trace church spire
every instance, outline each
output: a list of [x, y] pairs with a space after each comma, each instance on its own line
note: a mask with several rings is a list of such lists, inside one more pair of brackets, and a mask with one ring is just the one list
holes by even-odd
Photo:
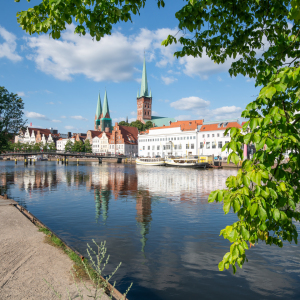
[[100, 92], [98, 95], [98, 99], [96, 111], [96, 119], [100, 118], [102, 112], [102, 108], [101, 103]]
[[145, 55], [144, 57], [143, 70], [142, 74], [141, 89], [140, 97], [149, 97], [148, 91], [148, 87], [147, 76], [146, 68]]
[[108, 104], [107, 93], [105, 89], [104, 103], [103, 106], [103, 118], [110, 118], [109, 108]]

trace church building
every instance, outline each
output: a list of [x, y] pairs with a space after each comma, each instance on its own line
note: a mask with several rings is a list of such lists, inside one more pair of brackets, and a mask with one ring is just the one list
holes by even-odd
[[152, 92], [148, 90], [148, 85], [146, 67], [145, 56], [144, 59], [141, 86], [140, 93], [138, 90], [137, 95], [137, 120], [138, 120], [145, 124], [148, 120], [152, 122], [154, 127], [167, 126], [176, 121], [174, 118], [169, 118], [156, 116], [152, 116]]
[[110, 116], [109, 108], [108, 103], [107, 92], [105, 91], [104, 101], [103, 105], [103, 109], [101, 103], [100, 93], [99, 92], [97, 105], [96, 112], [94, 126], [94, 130], [96, 131], [107, 132], [111, 132], [112, 130], [112, 120]]

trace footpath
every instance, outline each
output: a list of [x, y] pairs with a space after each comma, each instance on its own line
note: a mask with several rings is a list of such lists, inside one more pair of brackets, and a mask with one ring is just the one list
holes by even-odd
[[[7, 200], [0, 197], [0, 252], [1, 256], [0, 261], [0, 300], [6, 299], [21, 300], [25, 299], [42, 300], [59, 299], [51, 288], [47, 284], [44, 279], [52, 285], [59, 294], [63, 295], [62, 299], [69, 299], [67, 295], [68, 288], [72, 300], [78, 296], [77, 288], [70, 273], [73, 265], [72, 261], [61, 250], [50, 245], [44, 242], [45, 234], [38, 231], [38, 228], [32, 223], [14, 206], [15, 202], [12, 200]], [[85, 290], [82, 284], [78, 281], [78, 285], [81, 290]], [[103, 295], [101, 300], [105, 300], [109, 299], [108, 295]], [[92, 299], [85, 295], [84, 299]]]

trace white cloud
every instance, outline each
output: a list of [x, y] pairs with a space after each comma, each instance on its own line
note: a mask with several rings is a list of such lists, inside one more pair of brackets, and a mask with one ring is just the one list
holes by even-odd
[[71, 116], [71, 118], [78, 120], [82, 120], [86, 121], [89, 120], [85, 118], [79, 115], [80, 116]]
[[57, 123], [61, 123], [63, 121], [59, 120], [52, 120], [52, 122]]
[[18, 96], [21, 97], [25, 97], [25, 92], [17, 92]]
[[170, 101], [168, 100], [163, 101], [166, 103], [167, 103]]
[[78, 129], [73, 126], [65, 126], [65, 129], [69, 130], [73, 130]]
[[190, 120], [191, 119], [191, 115], [181, 115], [174, 117], [174, 118], [179, 121], [186, 120]]
[[203, 56], [194, 58], [193, 56], [186, 56], [179, 59], [179, 63], [184, 66], [183, 72], [187, 75], [191, 77], [198, 76], [203, 80], [209, 79], [208, 78], [208, 76], [214, 74], [228, 71], [230, 67], [233, 60], [228, 58], [224, 64], [217, 64], [212, 61], [204, 52]]
[[224, 80], [219, 76], [218, 75], [217, 80], [221, 82], [222, 81]]
[[136, 121], [136, 118], [129, 118], [128, 122], [130, 123]]
[[0, 26], [0, 38], [1, 36], [4, 40], [4, 42], [2, 43], [0, 43], [0, 58], [5, 57], [10, 60], [14, 62], [17, 62], [22, 60], [22, 57], [20, 56], [16, 53], [16, 49], [17, 45], [16, 40], [17, 39], [15, 35], [9, 32], [4, 28]]
[[211, 110], [211, 114], [216, 120], [225, 119], [231, 119], [240, 118], [241, 116], [241, 112], [244, 110], [240, 107], [232, 106], [226, 106]]
[[62, 119], [66, 119], [68, 117], [64, 116], [61, 116]]
[[168, 85], [176, 81], [177, 81], [177, 79], [173, 77], [167, 77], [161, 76], [161, 78], [166, 85]]
[[132, 116], [136, 116], [137, 114], [137, 112], [135, 111], [133, 111], [130, 113]]
[[45, 120], [49, 120], [46, 116], [39, 113], [33, 112], [31, 112], [25, 111], [25, 116], [28, 118], [38, 119]]
[[54, 105], [54, 102], [50, 102], [46, 104]]
[[202, 109], [206, 108], [210, 105], [210, 101], [206, 101], [198, 97], [192, 96], [193, 97], [189, 97], [183, 98], [177, 101], [170, 103], [170, 106], [176, 109], [181, 110], [187, 110]]
[[152, 115], [157, 116], [159, 116], [159, 113], [153, 110], [152, 113]]

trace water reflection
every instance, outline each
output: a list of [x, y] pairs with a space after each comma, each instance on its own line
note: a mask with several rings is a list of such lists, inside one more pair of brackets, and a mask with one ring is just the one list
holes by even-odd
[[122, 268], [116, 273], [117, 287], [122, 293], [133, 280], [134, 285], [130, 295], [130, 300], [141, 299], [216, 299], [220, 298], [241, 299], [268, 299], [281, 298], [298, 299], [300, 295], [299, 274], [300, 258], [298, 246], [285, 244], [282, 249], [261, 244], [248, 251], [249, 261], [234, 277], [230, 271], [219, 272], [216, 266], [230, 246], [219, 234], [220, 230], [237, 219], [234, 213], [224, 216], [221, 204], [208, 204], [207, 199], [210, 192], [217, 188], [225, 188], [225, 181], [228, 176], [236, 174], [236, 170], [197, 170], [112, 164], [103, 164], [91, 163], [79, 166], [71, 163], [67, 166], [58, 165], [54, 162], [42, 162], [26, 168], [7, 162], [1, 162], [0, 177], [0, 184], [3, 189], [7, 189], [10, 196], [24, 205], [48, 226], [81, 252], [85, 253], [86, 243], [94, 239], [99, 242], [105, 240], [112, 260], [108, 268], [109, 273], [122, 260]]

